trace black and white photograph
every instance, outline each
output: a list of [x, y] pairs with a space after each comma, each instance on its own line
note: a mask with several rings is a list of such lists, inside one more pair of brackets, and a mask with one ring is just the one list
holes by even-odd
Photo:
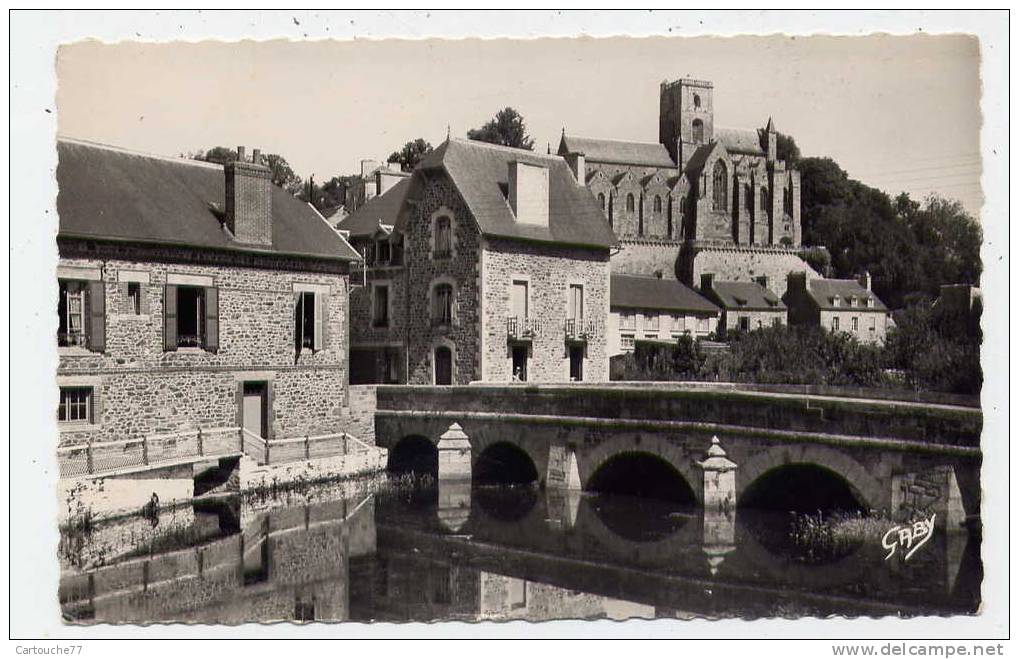
[[[21, 617], [24, 637], [73, 638], [365, 636], [384, 637], [753, 637], [758, 629], [780, 638], [1008, 638], [1008, 478], [1007, 80], [1008, 12], [933, 12], [931, 29], [897, 29], [913, 12], [823, 12], [812, 19], [854, 28], [796, 31], [799, 12], [509, 12], [500, 38], [498, 14], [463, 14], [463, 32], [438, 33], [460, 12], [169, 12], [12, 12], [11, 177], [37, 178], [11, 212], [11, 602], [26, 555], [52, 575], [33, 587], [42, 613]], [[25, 480], [46, 499], [28, 515], [16, 484]], [[19, 44], [51, 81], [18, 73]], [[867, 646], [825, 644], [813, 656], [868, 653]], [[16, 25], [51, 35], [33, 51]], [[956, 654], [1005, 654], [989, 639]], [[20, 79], [39, 97], [20, 115]], [[30, 147], [41, 158], [30, 172], [15, 164]], [[482, 21], [494, 35], [469, 32]]]

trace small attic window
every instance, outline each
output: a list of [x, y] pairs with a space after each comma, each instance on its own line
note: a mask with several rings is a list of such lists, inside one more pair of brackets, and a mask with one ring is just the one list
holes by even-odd
[[742, 297], [738, 296], [734, 296], [734, 299], [737, 304], [741, 306], [745, 306], [747, 304], [748, 300]]

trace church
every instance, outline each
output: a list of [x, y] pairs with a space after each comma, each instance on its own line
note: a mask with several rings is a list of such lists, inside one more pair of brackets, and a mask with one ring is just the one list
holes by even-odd
[[821, 277], [801, 258], [800, 173], [777, 156], [777, 131], [771, 118], [763, 129], [752, 130], [715, 127], [713, 105], [713, 82], [686, 78], [661, 84], [658, 144], [574, 136], [563, 132], [557, 153], [566, 159], [578, 181], [584, 183], [595, 196], [618, 241], [620, 250], [612, 256], [612, 274], [642, 275], [676, 279], [692, 287], [700, 282], [703, 274], [713, 275], [715, 281], [770, 281], [779, 297], [783, 296], [789, 272], [803, 272], [811, 279]]

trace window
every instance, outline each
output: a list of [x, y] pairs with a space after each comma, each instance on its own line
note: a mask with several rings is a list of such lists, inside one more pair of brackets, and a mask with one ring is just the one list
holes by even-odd
[[511, 315], [516, 318], [524, 319], [528, 318], [528, 281], [524, 280], [514, 280], [512, 283], [511, 296]]
[[582, 285], [571, 284], [569, 288], [568, 309], [568, 318], [578, 320], [584, 318], [584, 294]]
[[776, 316], [772, 320], [772, 325], [773, 327], [777, 327], [781, 325], [781, 318]]
[[852, 325], [852, 331], [854, 332], [858, 332], [859, 330], [859, 317], [853, 317], [851, 321]]
[[832, 300], [832, 303], [834, 307], [840, 307], [841, 305], [841, 297], [837, 295], [835, 295]]
[[323, 324], [325, 317], [323, 306], [324, 300], [324, 295], [309, 291], [297, 292], [297, 298], [295, 308], [295, 342], [296, 350], [299, 354], [303, 350], [320, 350], [323, 346]]
[[662, 213], [662, 201], [660, 196], [656, 195], [654, 198], [653, 207], [655, 213]]
[[719, 211], [723, 211], [727, 210], [727, 198], [728, 194], [727, 179], [727, 170], [724, 162], [719, 160], [715, 163], [713, 171], [713, 210]]
[[219, 347], [218, 289], [210, 286], [167, 284], [164, 290], [164, 349], [172, 351], [182, 348], [200, 348], [212, 352], [217, 352]]
[[201, 287], [185, 286], [178, 286], [177, 291], [177, 347], [203, 347], [205, 343], [205, 289]]
[[627, 212], [634, 212], [635, 208], [635, 202], [633, 194], [628, 194], [626, 200], [626, 208]]
[[645, 334], [657, 336], [660, 326], [660, 315], [656, 313], [654, 314], [645, 314]]
[[601, 208], [603, 212], [606, 210], [606, 201], [604, 193], [599, 193], [598, 196], [598, 201]]
[[376, 242], [376, 263], [380, 265], [387, 265], [390, 263], [392, 254], [391, 245], [388, 239], [383, 239]]
[[632, 352], [634, 348], [634, 334], [630, 333], [628, 334], [621, 334], [620, 338], [621, 340], [621, 349], [626, 352]]
[[832, 331], [838, 331], [840, 328], [840, 320], [838, 316], [833, 316], [831, 326], [832, 324]]
[[750, 318], [745, 316], [738, 318], [738, 324], [739, 330], [745, 332], [750, 330]]
[[704, 129], [703, 122], [699, 119], [695, 119], [692, 123], [692, 139], [693, 143], [698, 144], [702, 143], [704, 139]]
[[744, 200], [743, 201], [743, 206], [745, 210], [750, 211], [752, 210], [752, 196], [751, 189], [749, 184], [744, 184], [743, 189]]
[[141, 282], [127, 282], [127, 313], [135, 315], [141, 315], [142, 312], [141, 307]]
[[872, 333], [876, 332], [876, 317], [871, 317], [870, 328], [870, 332]]
[[686, 200], [685, 196], [680, 198], [679, 211], [681, 215], [682, 216], [686, 211]]
[[432, 315], [433, 325], [438, 326], [448, 326], [453, 324], [453, 287], [449, 284], [437, 284], [433, 290], [433, 308]]
[[447, 216], [440, 216], [435, 220], [434, 251], [434, 258], [447, 258], [451, 256], [452, 250], [452, 242], [451, 219]]
[[59, 311], [58, 345], [63, 347], [72, 346], [87, 347], [86, 322], [85, 310], [88, 282], [73, 280], [59, 280], [59, 287], [60, 300]]
[[76, 386], [75, 387], [61, 387], [58, 409], [58, 422], [77, 423], [93, 423], [93, 387]]
[[756, 325], [757, 329], [761, 329], [763, 326], [763, 320], [761, 319], [759, 319], [756, 321]]
[[699, 95], [697, 94], [693, 94], [693, 103], [695, 108], [700, 108], [701, 106], [701, 99]]
[[671, 333], [674, 338], [686, 332], [686, 320], [685, 316], [673, 315], [671, 321]]
[[373, 301], [372, 318], [373, 326], [379, 328], [389, 327], [389, 286], [386, 284], [376, 284], [373, 289]]
[[767, 212], [768, 208], [768, 187], [762, 187], [760, 197], [760, 211]]
[[626, 330], [636, 330], [635, 314], [631, 313], [622, 313], [620, 317], [620, 325], [621, 329]]

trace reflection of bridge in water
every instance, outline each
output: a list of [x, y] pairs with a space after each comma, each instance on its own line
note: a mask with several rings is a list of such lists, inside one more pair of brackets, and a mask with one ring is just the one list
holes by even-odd
[[582, 496], [561, 491], [513, 490], [493, 499], [480, 489], [439, 492], [439, 509], [432, 490], [431, 503], [409, 502], [394, 494], [291, 506], [260, 512], [242, 511], [243, 529], [201, 544], [117, 560], [106, 566], [61, 578], [60, 597], [66, 616], [83, 621], [185, 621], [229, 623], [274, 620], [323, 620], [546, 619], [639, 615], [664, 617], [690, 615], [729, 616], [860, 614], [874, 615], [969, 612], [976, 607], [980, 577], [976, 547], [966, 547], [967, 534], [941, 534], [909, 563], [884, 562], [880, 547], [860, 546], [825, 564], [808, 565], [771, 550], [768, 539], [757, 534], [749, 513], [704, 519], [700, 511], [668, 518], [640, 540], [630, 537], [618, 518], [635, 515], [634, 509], [612, 509], [612, 498]]

